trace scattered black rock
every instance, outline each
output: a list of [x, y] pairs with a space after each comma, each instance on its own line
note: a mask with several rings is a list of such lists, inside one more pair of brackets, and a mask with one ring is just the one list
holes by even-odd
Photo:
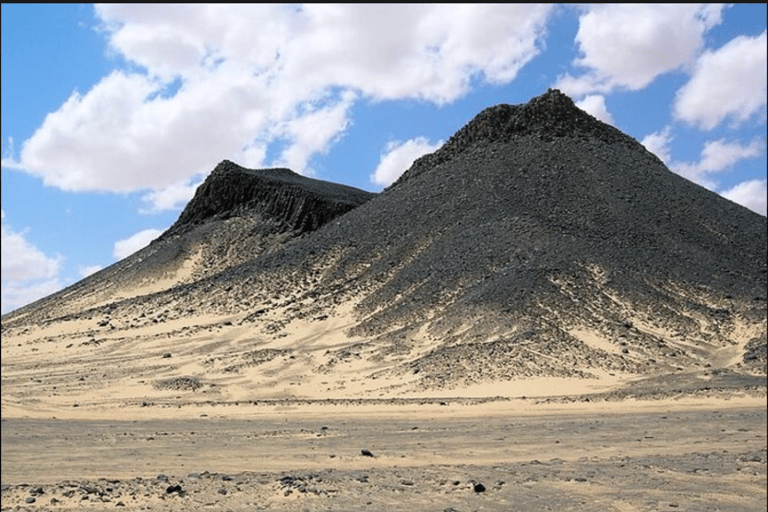
[[482, 483], [475, 482], [474, 484], [473, 482], [473, 488], [474, 492], [479, 493], [485, 492], [486, 488], [485, 487]]
[[374, 457], [373, 453], [367, 449], [363, 449], [362, 448], [361, 453], [363, 456]]
[[159, 381], [154, 383], [154, 388], [161, 390], [191, 391], [195, 391], [204, 386], [202, 380], [196, 377], [182, 376]]

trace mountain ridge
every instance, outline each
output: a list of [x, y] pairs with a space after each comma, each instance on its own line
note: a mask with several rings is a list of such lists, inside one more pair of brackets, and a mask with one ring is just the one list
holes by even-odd
[[[248, 170], [224, 160], [205, 181], [173, 226], [147, 248], [95, 276], [89, 286], [103, 291], [82, 310], [86, 295], [75, 287], [3, 318], [3, 334], [19, 335], [26, 325], [72, 329], [69, 336], [86, 336], [97, 320], [114, 326], [107, 339], [130, 338], [135, 346], [157, 346], [159, 333], [184, 340], [190, 367], [216, 385], [217, 393], [278, 398], [289, 391], [266, 384], [295, 374], [314, 383], [304, 396], [346, 396], [349, 379], [366, 383], [356, 396], [396, 395], [466, 389], [484, 382], [510, 383], [532, 377], [610, 380], [615, 377], [696, 376], [695, 387], [724, 374], [745, 378], [766, 372], [766, 219], [675, 174], [635, 140], [578, 109], [568, 97], [552, 89], [525, 105], [490, 107], [458, 131], [442, 148], [417, 160], [394, 184], [377, 195], [305, 178], [286, 169]], [[152, 286], [135, 287], [138, 275]]]

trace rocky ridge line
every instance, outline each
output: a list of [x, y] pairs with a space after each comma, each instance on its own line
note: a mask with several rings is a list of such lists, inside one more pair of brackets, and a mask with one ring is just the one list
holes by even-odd
[[438, 150], [417, 159], [409, 169], [395, 182], [389, 188], [395, 187], [419, 175], [423, 172], [452, 159], [475, 144], [487, 144], [495, 142], [510, 142], [513, 138], [528, 135], [538, 135], [541, 140], [548, 141], [561, 137], [582, 138], [591, 138], [610, 145], [616, 144], [645, 149], [636, 140], [617, 129], [600, 121], [577, 107], [569, 97], [556, 89], [549, 89], [546, 93], [521, 105], [500, 104], [485, 109], [457, 132]]
[[211, 219], [225, 219], [246, 215], [260, 214], [283, 225], [285, 231], [307, 232], [315, 230], [330, 220], [366, 202], [377, 194], [347, 186], [308, 178], [284, 168], [252, 170], [242, 167], [228, 160], [222, 160], [211, 173], [182, 212], [178, 220], [162, 237], [180, 234]]

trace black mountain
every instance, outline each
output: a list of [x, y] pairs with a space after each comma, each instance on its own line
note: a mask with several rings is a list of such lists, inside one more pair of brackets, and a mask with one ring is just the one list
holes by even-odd
[[[645, 374], [717, 366], [713, 354], [733, 349], [740, 354], [738, 367], [764, 374], [766, 334], [766, 218], [672, 173], [637, 141], [580, 110], [560, 91], [551, 90], [523, 105], [500, 105], [484, 110], [436, 152], [418, 159], [395, 183], [378, 195], [306, 179], [286, 170], [250, 171], [224, 161], [209, 177], [173, 227], [142, 253], [115, 265], [126, 279], [133, 279], [128, 268], [156, 269], [182, 265], [202, 242], [206, 254], [194, 277], [162, 292], [92, 304], [92, 308], [130, 309], [139, 304], [166, 308], [169, 319], [199, 312], [236, 315], [241, 325], [257, 326], [280, 296], [295, 304], [269, 332], [277, 333], [294, 319], [322, 318], [352, 300], [357, 321], [346, 333], [358, 340], [356, 355], [391, 362], [392, 373], [418, 375], [418, 385], [428, 388], [471, 384], [477, 375], [496, 380], [535, 375], [590, 377], [593, 371], [621, 371]], [[80, 284], [24, 309], [28, 319], [4, 316], [3, 327], [34, 318], [82, 314], [67, 305], [67, 298], [77, 296]], [[91, 288], [104, 288], [114, 268], [93, 276]], [[418, 339], [429, 339], [428, 350], [420, 350]]]

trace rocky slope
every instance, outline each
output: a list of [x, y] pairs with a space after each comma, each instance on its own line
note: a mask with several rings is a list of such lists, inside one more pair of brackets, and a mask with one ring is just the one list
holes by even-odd
[[270, 251], [291, 239], [310, 232], [372, 198], [375, 194], [343, 185], [307, 178], [287, 169], [248, 170], [226, 160], [216, 166], [171, 227], [147, 247], [103, 270], [51, 296], [4, 316], [3, 325], [12, 325], [15, 318], [23, 317], [26, 324], [40, 322], [52, 316], [78, 315], [95, 307], [109, 305], [133, 297], [162, 293], [179, 285], [191, 283], [234, 267]]
[[[524, 105], [501, 105], [484, 110], [436, 152], [418, 159], [395, 183], [379, 195], [305, 179], [287, 170], [245, 170], [225, 161], [207, 179], [173, 227], [145, 250], [56, 295], [3, 317], [3, 334], [16, 335], [29, 326], [63, 325], [81, 320], [112, 322], [112, 337], [128, 337], [150, 321], [166, 323], [166, 337], [190, 336], [207, 331], [238, 333], [237, 342], [207, 356], [190, 346], [209, 383], [238, 373], [248, 390], [260, 388], [274, 373], [312, 375], [330, 382], [344, 382], [350, 368], [378, 394], [467, 389], [477, 383], [509, 382], [528, 377], [576, 377], [694, 375], [701, 386], [724, 374], [766, 375], [766, 219], [676, 175], [634, 139], [580, 111], [565, 94], [552, 90]], [[312, 324], [313, 338], [296, 338], [294, 327]], [[143, 281], [154, 282], [152, 293], [142, 293]], [[88, 336], [72, 326], [69, 336]], [[156, 346], [160, 332], [154, 330], [151, 339]], [[217, 317], [215, 325], [199, 318]], [[328, 385], [329, 394], [344, 389]]]

